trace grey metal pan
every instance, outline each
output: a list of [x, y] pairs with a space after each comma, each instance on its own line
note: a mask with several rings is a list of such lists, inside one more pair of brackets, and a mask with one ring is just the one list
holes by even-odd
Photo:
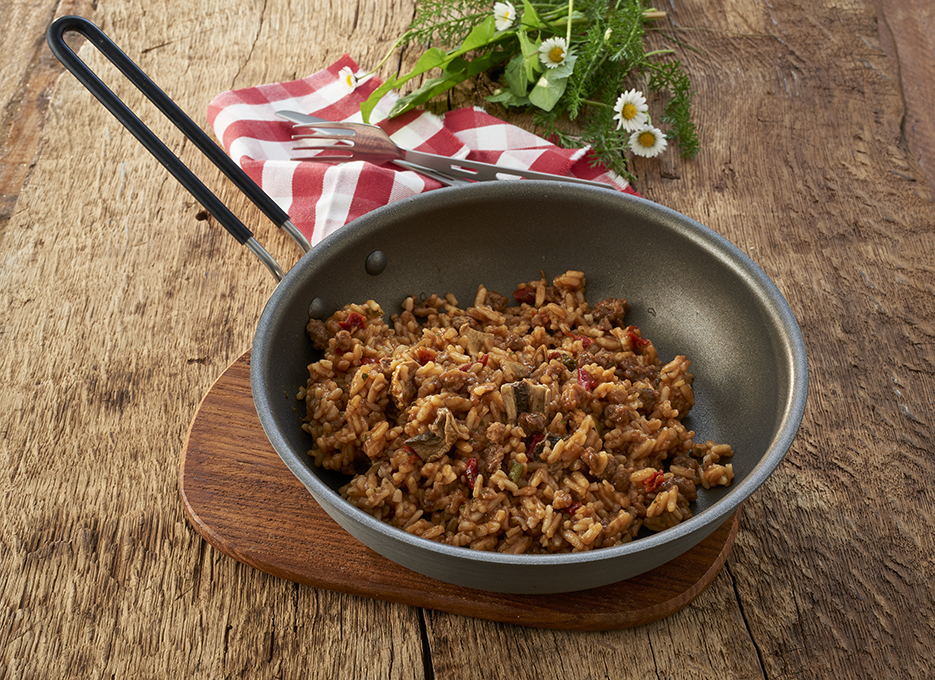
[[[807, 390], [807, 364], [802, 336], [785, 299], [763, 271], [736, 247], [696, 221], [644, 199], [598, 189], [525, 180], [442, 189], [378, 209], [323, 240], [288, 273], [265, 307], [255, 334], [250, 368], [254, 399], [263, 428], [282, 459], [328, 513], [351, 534], [389, 559], [428, 576], [471, 588], [512, 593], [552, 593], [596, 587], [637, 575], [678, 556], [716, 530], [779, 464], [793, 440], [805, 409]], [[316, 358], [304, 329], [310, 313], [328, 314], [348, 302], [378, 301], [388, 314], [407, 296], [452, 293], [461, 301], [473, 300], [478, 283], [509, 296], [519, 282], [562, 273], [569, 268], [586, 272], [589, 300], [598, 301], [608, 296], [628, 298], [632, 307], [628, 320], [655, 342], [663, 361], [684, 353], [692, 360], [697, 402], [687, 421], [699, 438], [731, 443], [735, 478], [731, 487], [699, 492], [693, 518], [669, 530], [618, 547], [573, 554], [517, 556], [485, 553], [447, 546], [413, 536], [382, 523], [343, 501], [336, 490], [347, 478], [313, 467], [307, 454], [314, 444], [301, 427], [301, 404], [283, 397], [295, 394], [308, 378], [307, 365]]]

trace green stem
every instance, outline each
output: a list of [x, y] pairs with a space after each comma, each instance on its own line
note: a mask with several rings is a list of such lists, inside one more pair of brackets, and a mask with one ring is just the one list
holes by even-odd
[[569, 0], [568, 9], [568, 16], [566, 36], [566, 46], [570, 47], [571, 41], [572, 24], [572, 20], [574, 4], [574, 0]]
[[612, 106], [604, 102], [597, 101], [588, 99], [584, 99], [582, 98], [580, 103], [607, 108], [613, 108]]
[[646, 58], [660, 54], [670, 54], [675, 52], [671, 49], [661, 49], [651, 52], [645, 53], [644, 57]]
[[403, 42], [407, 38], [407, 34], [404, 34], [393, 44], [388, 52], [380, 62], [372, 69], [366, 73], [361, 77], [369, 76], [377, 72], [389, 59], [395, 51]]

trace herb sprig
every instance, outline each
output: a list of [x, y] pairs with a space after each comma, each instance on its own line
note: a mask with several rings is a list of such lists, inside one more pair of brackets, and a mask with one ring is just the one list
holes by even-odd
[[[469, 79], [485, 73], [498, 79], [499, 86], [487, 100], [507, 107], [532, 110], [534, 123], [543, 135], [566, 147], [592, 146], [597, 161], [630, 180], [634, 179], [628, 168], [628, 154], [651, 156], [666, 148], [667, 139], [677, 145], [683, 158], [692, 159], [700, 149], [696, 129], [691, 119], [692, 84], [671, 49], [646, 51], [646, 31], [651, 22], [664, 15], [638, 0], [523, 0], [521, 13], [509, 2], [497, 2], [492, 9], [490, 0], [419, 0], [413, 21], [394, 47], [416, 44], [427, 45], [412, 71], [387, 80], [360, 106], [366, 122], [377, 103], [387, 92], [423, 75], [422, 85], [398, 100], [388, 115], [393, 117], [420, 106]], [[664, 101], [659, 123], [668, 129], [667, 133], [652, 125], [642, 89]], [[625, 85], [634, 88], [622, 95]]]

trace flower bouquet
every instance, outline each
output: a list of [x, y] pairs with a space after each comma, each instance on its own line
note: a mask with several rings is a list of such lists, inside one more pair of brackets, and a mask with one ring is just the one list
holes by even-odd
[[[533, 111], [533, 122], [542, 135], [565, 147], [591, 145], [596, 161], [632, 180], [627, 164], [632, 155], [652, 157], [664, 151], [670, 142], [679, 147], [682, 158], [692, 158], [698, 152], [698, 139], [690, 116], [691, 84], [671, 49], [646, 51], [645, 40], [648, 25], [666, 15], [636, 0], [523, 0], [521, 12], [508, 0], [489, 5], [489, 0], [419, 0], [414, 20], [381, 64], [400, 46], [411, 44], [427, 45], [412, 71], [387, 80], [360, 106], [366, 122], [377, 103], [386, 93], [423, 76], [421, 86], [398, 100], [389, 115], [393, 117], [420, 106], [469, 79], [485, 74], [497, 85], [487, 100], [508, 107]], [[658, 126], [652, 119], [646, 93], [659, 100]], [[344, 75], [352, 88], [358, 78], [350, 72]]]

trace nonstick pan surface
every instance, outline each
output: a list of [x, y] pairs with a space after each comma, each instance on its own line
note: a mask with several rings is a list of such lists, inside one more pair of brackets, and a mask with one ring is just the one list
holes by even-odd
[[[570, 591], [605, 585], [646, 571], [681, 554], [711, 533], [774, 471], [792, 442], [804, 412], [807, 390], [807, 366], [802, 336], [785, 299], [763, 271], [736, 247], [700, 223], [649, 201], [610, 190], [523, 180], [438, 190], [385, 206], [345, 226], [307, 253], [279, 284], [259, 320], [252, 351], [251, 382], [259, 418], [275, 450], [321, 505], [346, 530], [382, 555], [420, 573], [462, 586], [502, 592], [541, 593]], [[314, 444], [301, 427], [304, 405], [293, 397], [308, 379], [307, 365], [318, 358], [304, 330], [311, 313], [323, 318], [347, 303], [375, 300], [389, 316], [408, 295], [454, 294], [462, 304], [473, 300], [479, 284], [508, 296], [519, 282], [555, 276], [569, 269], [585, 272], [589, 302], [623, 296], [632, 307], [627, 320], [654, 341], [663, 362], [683, 353], [692, 361], [696, 404], [685, 422], [700, 442], [707, 439], [732, 444], [735, 479], [730, 487], [699, 491], [693, 518], [671, 529], [614, 548], [560, 555], [501, 555], [438, 544], [384, 524], [342, 500], [336, 491], [348, 478], [313, 466], [307, 453]]]

